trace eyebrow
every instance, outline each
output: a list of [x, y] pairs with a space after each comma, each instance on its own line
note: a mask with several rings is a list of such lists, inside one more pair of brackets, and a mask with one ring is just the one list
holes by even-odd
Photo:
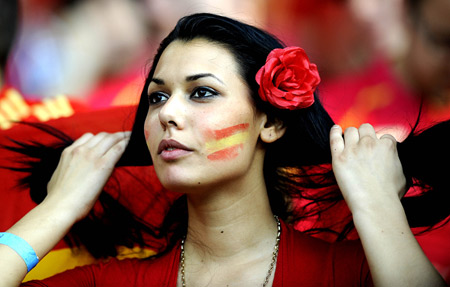
[[164, 85], [164, 81], [160, 79], [156, 78], [152, 78], [151, 81], [152, 82], [156, 83], [158, 85]]
[[[189, 82], [195, 81], [201, 78], [207, 77], [211, 77], [215, 79], [224, 85], [224, 82], [216, 76], [214, 74], [208, 73], [199, 73], [201, 74], [197, 74], [189, 76], [186, 77], [186, 81]], [[163, 85], [165, 84], [164, 80], [157, 78], [152, 78], [151, 82], [153, 82], [157, 84], [158, 85]]]
[[186, 79], [186, 81], [193, 81], [197, 80], [201, 78], [207, 77], [211, 77], [215, 79], [221, 83], [224, 84], [223, 81], [213, 74], [209, 73], [202, 73], [200, 74], [196, 74], [191, 76], [187, 76]]

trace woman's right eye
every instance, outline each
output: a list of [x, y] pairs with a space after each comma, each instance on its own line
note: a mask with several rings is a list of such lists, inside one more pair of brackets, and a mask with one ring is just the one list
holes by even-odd
[[169, 97], [168, 95], [162, 92], [152, 92], [148, 97], [149, 104], [152, 105], [158, 104], [164, 101], [167, 101]]

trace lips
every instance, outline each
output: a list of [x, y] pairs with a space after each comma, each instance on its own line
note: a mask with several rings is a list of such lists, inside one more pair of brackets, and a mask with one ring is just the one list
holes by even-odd
[[157, 153], [160, 154], [164, 152], [174, 152], [172, 151], [181, 150], [186, 151], [188, 152], [193, 150], [180, 143], [175, 140], [170, 140], [172, 139], [169, 140], [162, 140], [159, 145]]

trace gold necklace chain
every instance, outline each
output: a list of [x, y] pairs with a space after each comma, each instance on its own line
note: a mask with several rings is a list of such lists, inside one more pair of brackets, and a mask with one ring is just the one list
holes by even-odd
[[[274, 268], [276, 264], [279, 248], [280, 239], [281, 235], [281, 224], [279, 219], [277, 215], [273, 215], [277, 223], [277, 234], [276, 241], [272, 255], [272, 259], [266, 276], [262, 287], [266, 287], [269, 281]], [[185, 268], [185, 251], [184, 247], [185, 239], [184, 237], [181, 242], [181, 252], [180, 261], [181, 271], [180, 269], [181, 275], [181, 279], [182, 287], [186, 287]]]

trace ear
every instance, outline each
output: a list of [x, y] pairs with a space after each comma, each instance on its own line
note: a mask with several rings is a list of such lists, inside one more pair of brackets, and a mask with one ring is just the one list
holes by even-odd
[[283, 136], [286, 130], [286, 128], [281, 120], [277, 119], [274, 119], [270, 121], [268, 120], [267, 115], [264, 115], [263, 122], [260, 133], [260, 137], [262, 141], [266, 143], [270, 143], [274, 142]]

